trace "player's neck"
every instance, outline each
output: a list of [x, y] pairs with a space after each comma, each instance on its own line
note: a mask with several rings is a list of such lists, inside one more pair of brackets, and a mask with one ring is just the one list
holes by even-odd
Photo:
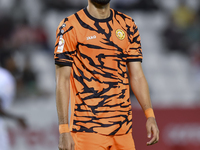
[[90, 15], [94, 17], [94, 18], [101, 19], [105, 19], [109, 17], [110, 15], [110, 4], [105, 5], [101, 6], [103, 5], [95, 5], [91, 3], [89, 3], [87, 7], [87, 9]]

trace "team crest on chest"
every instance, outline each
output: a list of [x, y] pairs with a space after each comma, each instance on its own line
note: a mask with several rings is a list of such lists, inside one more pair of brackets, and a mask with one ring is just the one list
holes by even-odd
[[123, 30], [119, 29], [116, 30], [116, 35], [120, 40], [124, 40], [125, 38], [125, 32]]

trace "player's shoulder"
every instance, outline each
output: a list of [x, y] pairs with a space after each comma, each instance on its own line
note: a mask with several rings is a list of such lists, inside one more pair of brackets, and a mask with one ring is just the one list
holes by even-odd
[[1, 78], [6, 77], [11, 77], [12, 76], [10, 72], [9, 71], [5, 69], [0, 67], [0, 77], [3, 77]]
[[118, 11], [114, 9], [110, 9], [114, 12], [114, 16], [117, 20], [125, 22], [127, 24], [135, 24], [135, 23], [134, 19], [130, 16], [122, 12]]
[[3, 68], [0, 67], [0, 82], [14, 82], [14, 78], [11, 73], [7, 70]]
[[83, 15], [84, 12], [82, 8], [81, 10], [80, 10], [77, 12], [63, 19], [62, 20], [59, 24], [58, 28], [61, 28], [70, 27], [74, 26], [77, 20], [76, 16], [78, 13], [79, 16]]

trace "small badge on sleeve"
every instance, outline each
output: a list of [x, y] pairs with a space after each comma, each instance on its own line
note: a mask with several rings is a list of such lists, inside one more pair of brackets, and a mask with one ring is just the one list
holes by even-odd
[[62, 53], [64, 48], [64, 44], [65, 42], [63, 38], [61, 37], [59, 40], [59, 42], [57, 52]]

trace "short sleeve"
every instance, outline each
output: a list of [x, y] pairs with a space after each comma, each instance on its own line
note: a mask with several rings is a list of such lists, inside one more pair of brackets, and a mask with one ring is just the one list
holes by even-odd
[[141, 61], [141, 63], [143, 58], [141, 44], [141, 40], [138, 28], [134, 21], [132, 19], [132, 23], [129, 33], [129, 45], [127, 51], [127, 57], [126, 61], [128, 62], [135, 61]]
[[75, 31], [74, 27], [70, 24], [67, 18], [60, 22], [60, 23], [57, 29], [56, 34], [56, 41], [55, 45], [54, 56], [55, 64], [67, 66], [72, 66], [73, 62], [73, 57], [75, 56], [76, 52], [76, 48], [77, 42], [76, 38]]

